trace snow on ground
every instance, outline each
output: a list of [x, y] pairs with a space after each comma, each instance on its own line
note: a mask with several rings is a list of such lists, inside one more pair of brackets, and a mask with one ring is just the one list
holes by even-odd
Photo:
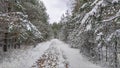
[[86, 59], [81, 55], [79, 50], [77, 49], [70, 48], [68, 45], [58, 40], [54, 40], [56, 44], [56, 48], [57, 47], [63, 51], [63, 52], [66, 56], [70, 66], [70, 68], [103, 68], [98, 66], [94, 64], [93, 64]]
[[[83, 57], [80, 53], [78, 49], [75, 49], [71, 48], [66, 44], [56, 39], [53, 39], [53, 40], [46, 42], [40, 44], [34, 48], [29, 48], [25, 50], [16, 50], [11, 53], [9, 58], [4, 58], [3, 62], [0, 63], [0, 68], [40, 68], [41, 65], [45, 67], [42, 68], [102, 68], [98, 66], [94, 64], [93, 64], [86, 59], [84, 58]], [[56, 67], [51, 67], [51, 66], [55, 66]], [[33, 65], [38, 65], [36, 66]]]
[[32, 68], [69, 68], [69, 64], [67, 60], [65, 59], [67, 59], [65, 54], [63, 54], [63, 51], [62, 51], [56, 47], [56, 43], [55, 45], [53, 41], [50, 45], [50, 46], [44, 53], [40, 58], [40, 59], [35, 62], [37, 63], [33, 65]]
[[36, 60], [38, 60], [40, 56], [44, 53], [44, 51], [48, 49], [51, 42], [52, 41], [49, 41], [45, 43], [42, 43], [38, 45], [34, 48], [32, 48], [32, 47], [27, 49], [17, 50], [13, 51], [10, 55], [8, 59], [8, 57], [3, 59], [3, 60], [0, 64], [0, 68], [30, 68]]

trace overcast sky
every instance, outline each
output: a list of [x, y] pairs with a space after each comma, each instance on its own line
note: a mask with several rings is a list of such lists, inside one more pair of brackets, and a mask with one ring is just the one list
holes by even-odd
[[49, 14], [50, 20], [49, 19], [50, 23], [61, 21], [60, 20], [60, 19], [63, 13], [64, 14], [68, 8], [68, 0], [42, 0], [44, 3], [47, 9], [47, 13]]

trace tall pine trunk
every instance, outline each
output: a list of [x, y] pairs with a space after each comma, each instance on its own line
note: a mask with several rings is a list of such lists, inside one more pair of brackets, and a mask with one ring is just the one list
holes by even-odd
[[115, 35], [115, 41], [114, 50], [115, 48], [114, 53], [114, 68], [118, 68], [118, 63], [117, 60], [118, 62], [117, 58], [118, 60], [117, 53], [117, 37]]
[[3, 50], [5, 53], [7, 50], [7, 37], [8, 33], [5, 33], [4, 43]]

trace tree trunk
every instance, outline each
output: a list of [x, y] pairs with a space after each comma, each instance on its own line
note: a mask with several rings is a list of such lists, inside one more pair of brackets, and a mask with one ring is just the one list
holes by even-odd
[[106, 62], [108, 61], [107, 58], [108, 60], [107, 56], [108, 58], [107, 53], [108, 48], [106, 44]]
[[115, 68], [118, 68], [118, 66], [117, 63], [118, 65], [117, 60], [118, 62], [117, 57], [118, 59], [117, 54], [117, 37], [115, 37], [115, 41], [114, 50], [115, 48], [114, 55], [114, 60]]
[[7, 37], [8, 33], [5, 33], [5, 37], [4, 42], [3, 51], [6, 52], [7, 50]]

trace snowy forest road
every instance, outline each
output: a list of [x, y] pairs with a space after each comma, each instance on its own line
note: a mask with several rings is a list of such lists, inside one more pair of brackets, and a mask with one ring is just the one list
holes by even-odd
[[3, 60], [4, 61], [0, 62], [0, 68], [102, 68], [98, 66], [94, 64], [93, 64], [86, 59], [80, 54], [79, 49], [75, 49], [68, 47], [70, 46], [61, 41], [56, 39], [54, 39], [52, 40], [38, 44], [35, 48], [31, 47], [29, 47], [21, 49], [17, 49], [11, 52], [7, 52], [1, 57], [0, 58], [4, 57], [3, 58]]
[[35, 67], [40, 68], [102, 68], [98, 66], [93, 64], [86, 59], [84, 58], [83, 57], [80, 53], [78, 49], [74, 49], [69, 47], [68, 45], [61, 41], [56, 39], [52, 39], [54, 40], [51, 40], [51, 43], [49, 47], [40, 58], [36, 63], [36, 65], [33, 65], [33, 68], [37, 68]]

